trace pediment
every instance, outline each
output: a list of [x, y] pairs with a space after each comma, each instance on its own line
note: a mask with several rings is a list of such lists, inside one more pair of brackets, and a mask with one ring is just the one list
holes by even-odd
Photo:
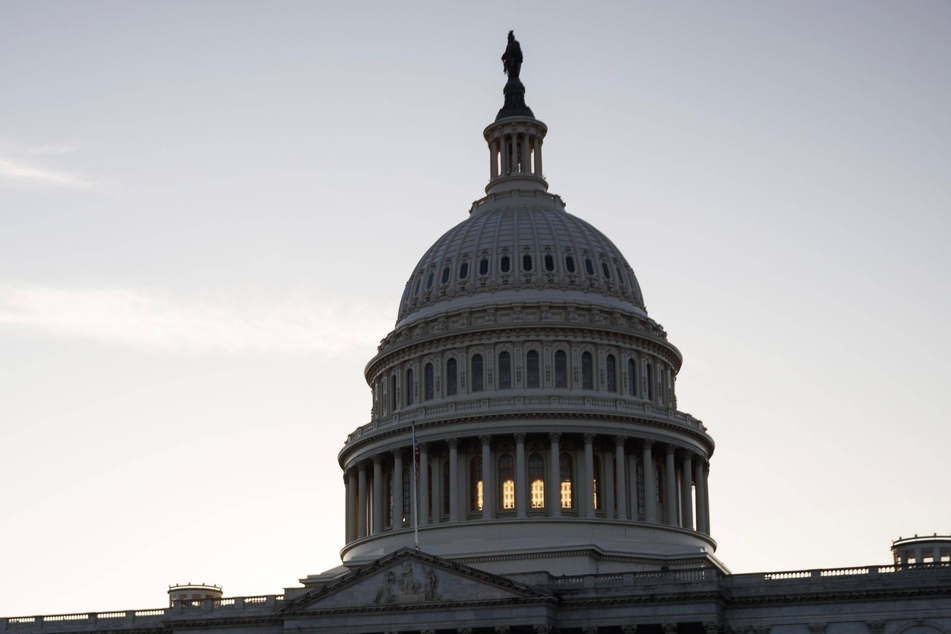
[[549, 595], [501, 577], [410, 549], [402, 549], [349, 573], [329, 584], [297, 597], [281, 609], [286, 612], [315, 612], [375, 608], [423, 606], [427, 604], [505, 602], [517, 600], [549, 600]]

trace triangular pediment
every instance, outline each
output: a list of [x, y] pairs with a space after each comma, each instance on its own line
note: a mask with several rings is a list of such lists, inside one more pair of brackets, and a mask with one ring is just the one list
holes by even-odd
[[495, 575], [410, 549], [402, 549], [363, 566], [324, 586], [298, 596], [280, 609], [285, 612], [303, 612], [349, 610], [357, 608], [382, 608], [399, 606], [402, 610], [409, 606], [452, 603], [528, 601], [551, 599], [551, 595]]

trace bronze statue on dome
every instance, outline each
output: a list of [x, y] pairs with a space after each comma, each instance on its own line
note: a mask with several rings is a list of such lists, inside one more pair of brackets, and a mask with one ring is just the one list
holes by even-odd
[[502, 57], [504, 71], [511, 80], [518, 80], [521, 66], [523, 58], [519, 43], [514, 36], [514, 31], [510, 30], [508, 34], [508, 43], [505, 51]]

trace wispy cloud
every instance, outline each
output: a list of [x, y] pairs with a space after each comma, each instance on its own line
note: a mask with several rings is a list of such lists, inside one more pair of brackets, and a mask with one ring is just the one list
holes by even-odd
[[65, 289], [31, 285], [0, 284], [0, 330], [26, 329], [61, 336], [83, 337], [113, 344], [158, 350], [173, 350], [342, 354], [374, 347], [393, 324], [392, 316], [367, 307], [340, 307], [301, 299], [289, 300], [276, 304], [257, 298], [218, 297], [212, 300], [189, 301], [161, 292], [111, 288]]
[[97, 186], [96, 182], [72, 172], [54, 169], [39, 162], [44, 157], [67, 155], [77, 149], [73, 145], [48, 145], [29, 147], [16, 146], [5, 142], [0, 144], [0, 186], [53, 187], [59, 188], [88, 189]]

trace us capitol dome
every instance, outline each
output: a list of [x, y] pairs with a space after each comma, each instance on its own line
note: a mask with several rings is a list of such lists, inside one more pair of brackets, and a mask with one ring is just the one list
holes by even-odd
[[[422, 256], [405, 283], [394, 330], [385, 337], [364, 371], [373, 398], [371, 421], [350, 435], [338, 457], [346, 482], [346, 541], [341, 558], [350, 567], [416, 544], [429, 554], [497, 573], [542, 569], [552, 574], [714, 566], [725, 570], [713, 555], [717, 544], [711, 536], [707, 473], [715, 443], [700, 420], [678, 410], [674, 383], [683, 357], [648, 311], [633, 269], [618, 247], [594, 226], [567, 211], [562, 198], [549, 192], [542, 161], [546, 127], [525, 104], [523, 86], [510, 65], [504, 105], [483, 133], [488, 146], [489, 178], [484, 197], [473, 203], [466, 218], [445, 233]], [[418, 441], [418, 487], [414, 487], [413, 427]]]

